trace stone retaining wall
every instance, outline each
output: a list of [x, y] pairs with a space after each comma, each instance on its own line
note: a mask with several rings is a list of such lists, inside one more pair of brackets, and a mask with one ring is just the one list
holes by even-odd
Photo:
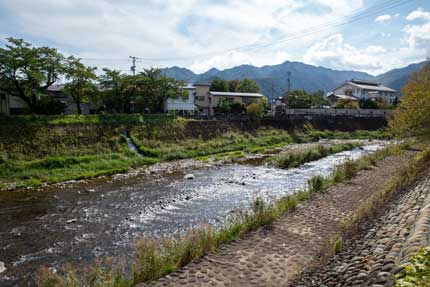
[[345, 241], [343, 251], [331, 259], [326, 266], [315, 269], [311, 268], [304, 271], [299, 280], [290, 286], [367, 286], [378, 287], [394, 285], [394, 276], [401, 271], [411, 256], [418, 252], [420, 248], [430, 245], [430, 175], [413, 187], [401, 194], [399, 198], [387, 206], [383, 216], [371, 222], [365, 223], [361, 228], [363, 233]]

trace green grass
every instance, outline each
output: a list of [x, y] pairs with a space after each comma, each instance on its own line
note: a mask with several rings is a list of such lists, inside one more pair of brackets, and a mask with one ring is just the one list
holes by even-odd
[[145, 138], [137, 133], [132, 133], [133, 140], [144, 154], [153, 154], [154, 157], [158, 157], [162, 160], [171, 160], [189, 158], [200, 158], [208, 155], [212, 155], [238, 151], [251, 152], [258, 149], [262, 149], [276, 145], [285, 145], [294, 141], [287, 131], [268, 128], [262, 128], [252, 133], [242, 132], [227, 132], [217, 137], [206, 140], [193, 138], [178, 140], [164, 141]]
[[6, 186], [6, 182], [14, 182], [17, 188], [25, 187], [29, 186], [36, 187], [46, 182], [53, 183], [79, 179], [91, 178], [103, 175], [108, 175], [127, 172], [129, 168], [136, 167], [147, 164], [153, 164], [158, 162], [157, 159], [142, 157], [127, 151], [120, 153], [110, 153], [102, 155], [91, 155], [67, 157], [49, 157], [39, 160], [0, 163], [0, 181]]
[[[38, 281], [39, 286], [47, 287], [52, 286], [68, 287], [87, 286], [115, 286], [126, 287], [157, 279], [217, 249], [220, 245], [227, 244], [254, 230], [264, 227], [269, 227], [274, 221], [295, 208], [299, 203], [310, 199], [319, 194], [327, 192], [327, 188], [337, 183], [336, 177], [348, 179], [362, 169], [368, 168], [385, 157], [401, 154], [406, 145], [396, 145], [339, 166], [329, 178], [315, 177], [308, 182], [309, 188], [284, 197], [271, 205], [258, 198], [252, 203], [250, 211], [240, 213], [226, 225], [218, 230], [208, 226], [191, 230], [184, 236], [179, 238], [159, 240], [144, 238], [138, 241], [136, 249], [136, 258], [133, 267], [133, 276], [129, 277], [120, 269], [113, 265], [97, 266], [90, 268], [91, 272], [83, 273], [75, 269], [69, 269], [67, 273], [62, 275], [53, 274], [45, 269], [39, 272]], [[336, 240], [332, 245], [336, 253], [342, 248], [342, 240]], [[354, 165], [353, 173], [347, 171]], [[54, 281], [56, 285], [49, 285]], [[79, 276], [76, 274], [88, 274]]]
[[290, 152], [284, 155], [278, 156], [270, 160], [276, 167], [285, 169], [297, 167], [305, 163], [317, 160], [326, 157], [326, 156], [344, 151], [351, 150], [358, 147], [362, 145], [358, 143], [346, 143], [342, 144], [336, 144], [328, 146], [320, 145], [314, 148], [310, 148], [303, 150], [296, 151]]
[[64, 125], [87, 124], [131, 124], [160, 123], [167, 123], [184, 120], [183, 119], [173, 115], [163, 114], [98, 114], [96, 115], [52, 115], [54, 116], [38, 115], [12, 116], [8, 117], [0, 116], [0, 124], [13, 124], [44, 125]]
[[[0, 117], [0, 188], [35, 186], [45, 183], [53, 183], [75, 179], [81, 179], [126, 172], [135, 167], [158, 162], [189, 158], [195, 158], [206, 160], [212, 155], [217, 159], [233, 160], [242, 157], [247, 153], [255, 153], [296, 142], [308, 142], [316, 139], [317, 131], [309, 130], [309, 134], [290, 134], [286, 131], [270, 128], [261, 128], [252, 132], [242, 132], [238, 130], [229, 130], [225, 127], [213, 130], [208, 133], [204, 130], [205, 123], [195, 125], [201, 130], [194, 131], [190, 130], [189, 124], [194, 122], [170, 115], [120, 115], [60, 116], [26, 116]], [[126, 147], [124, 139], [119, 133], [127, 130], [138, 147], [141, 157], [129, 152]], [[334, 134], [324, 131], [319, 136], [326, 137], [351, 137], [347, 134]], [[375, 137], [372, 133], [362, 132], [370, 137]]]
[[415, 255], [410, 259], [410, 263], [405, 266], [405, 270], [397, 275], [396, 280], [395, 287], [408, 287], [412, 286], [425, 287], [430, 287], [430, 247], [423, 248]]

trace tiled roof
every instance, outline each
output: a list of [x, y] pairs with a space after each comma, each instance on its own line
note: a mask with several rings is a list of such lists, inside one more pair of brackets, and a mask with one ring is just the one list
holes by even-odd
[[257, 93], [245, 93], [227, 92], [215, 92], [211, 91], [210, 94], [214, 96], [222, 96], [239, 97], [265, 97], [261, 94]]

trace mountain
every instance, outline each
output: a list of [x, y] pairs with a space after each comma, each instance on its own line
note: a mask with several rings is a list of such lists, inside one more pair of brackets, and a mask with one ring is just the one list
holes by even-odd
[[184, 68], [175, 67], [162, 69], [163, 74], [177, 79], [195, 83], [210, 83], [216, 76], [226, 80], [250, 78], [256, 81], [260, 86], [264, 95], [271, 99], [283, 95], [287, 88], [288, 84], [288, 72], [291, 72], [291, 89], [302, 89], [309, 92], [314, 92], [320, 90], [327, 92], [332, 90], [347, 80], [355, 79], [379, 81], [383, 84], [398, 90], [406, 83], [409, 74], [420, 69], [424, 63], [411, 64], [407, 67], [393, 70], [378, 76], [374, 76], [363, 72], [353, 71], [341, 71], [330, 69], [323, 67], [318, 67], [298, 62], [293, 62], [287, 61], [281, 64], [269, 66], [257, 67], [250, 65], [243, 65], [224, 70], [220, 70], [213, 68], [206, 72], [201, 74], [196, 74], [189, 70]]
[[197, 76], [196, 74], [189, 70], [185, 68], [181, 68], [176, 66], [168, 68], [162, 69], [162, 73], [166, 76], [182, 81], [190, 82], [194, 82], [196, 80]]
[[399, 91], [400, 91], [402, 87], [406, 84], [410, 75], [414, 72], [421, 70], [425, 64], [425, 62], [420, 62], [422, 63], [415, 63], [403, 68], [397, 69], [392, 70], [386, 73], [380, 75], [376, 77], [377, 81], [381, 82], [382, 84], [390, 87]]

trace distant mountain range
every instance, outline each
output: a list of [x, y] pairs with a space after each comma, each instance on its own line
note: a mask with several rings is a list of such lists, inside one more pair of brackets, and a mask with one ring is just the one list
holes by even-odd
[[220, 70], [213, 68], [206, 72], [201, 74], [197, 74], [185, 68], [175, 67], [161, 69], [163, 74], [170, 77], [192, 83], [209, 83], [216, 77], [228, 80], [250, 78], [256, 81], [262, 89], [262, 93], [270, 99], [283, 95], [287, 88], [288, 82], [287, 72], [291, 72], [291, 89], [302, 89], [308, 92], [313, 92], [319, 90], [329, 92], [346, 81], [352, 79], [371, 80], [380, 82], [384, 85], [400, 91], [401, 87], [406, 83], [410, 74], [422, 68], [425, 62], [413, 64], [403, 68], [395, 69], [381, 75], [375, 76], [363, 72], [353, 71], [341, 71], [309, 65], [299, 62], [293, 62], [287, 61], [281, 64], [270, 66], [257, 67], [249, 65], [243, 65], [228, 69]]

